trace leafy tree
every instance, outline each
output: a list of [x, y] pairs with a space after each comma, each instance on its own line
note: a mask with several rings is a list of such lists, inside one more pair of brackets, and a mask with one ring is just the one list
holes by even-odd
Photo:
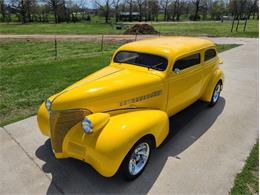
[[218, 20], [222, 19], [221, 18], [225, 13], [225, 8], [226, 10], [225, 4], [223, 0], [218, 0], [220, 1], [215, 1], [213, 2], [210, 14], [211, 15], [211, 19]]
[[96, 0], [95, 2], [98, 6], [103, 12], [105, 16], [105, 20], [107, 24], [110, 19], [110, 13], [111, 7], [114, 3], [115, 2], [111, 0], [99, 1]]

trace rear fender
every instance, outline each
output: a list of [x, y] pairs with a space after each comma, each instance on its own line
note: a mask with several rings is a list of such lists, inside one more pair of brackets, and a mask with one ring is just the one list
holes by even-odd
[[208, 102], [212, 101], [211, 100], [212, 95], [215, 87], [219, 80], [220, 82], [220, 79], [223, 85], [224, 79], [224, 75], [222, 70], [218, 68], [218, 70], [217, 68], [213, 74], [212, 74], [211, 78], [208, 83], [206, 88], [201, 98], [201, 100]]

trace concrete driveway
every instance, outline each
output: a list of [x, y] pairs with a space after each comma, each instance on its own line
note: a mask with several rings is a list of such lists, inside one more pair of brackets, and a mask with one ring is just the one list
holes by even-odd
[[225, 63], [222, 67], [225, 73], [225, 84], [221, 99], [215, 107], [209, 109], [203, 102], [198, 102], [171, 118], [171, 133], [165, 142], [153, 155], [147, 168], [141, 177], [130, 183], [122, 181], [119, 176], [108, 179], [101, 176], [87, 164], [73, 159], [56, 160], [52, 153], [49, 140], [40, 135], [36, 122], [36, 118], [32, 117], [4, 127], [0, 130], [0, 139], [1, 143], [0, 152], [0, 194], [41, 194], [98, 193], [125, 193], [178, 194], [228, 194], [233, 184], [235, 176], [241, 169], [251, 149], [258, 137], [258, 39], [228, 39], [213, 39], [217, 42], [229, 43], [238, 41], [244, 45], [225, 52], [220, 55]]

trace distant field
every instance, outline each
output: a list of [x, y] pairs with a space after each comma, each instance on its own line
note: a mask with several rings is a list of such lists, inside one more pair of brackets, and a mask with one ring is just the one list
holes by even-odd
[[243, 25], [242, 25], [244, 21], [242, 21], [239, 27], [238, 32], [230, 32], [231, 26], [231, 21], [226, 21], [222, 23], [220, 22], [210, 22], [204, 23], [200, 22], [194, 23], [188, 23], [166, 24], [154, 24], [154, 27], [159, 31], [165, 34], [183, 35], [204, 36], [217, 36], [222, 37], [220, 36], [227, 37], [225, 36], [232, 37], [258, 37], [259, 35], [258, 29], [259, 27], [258, 21], [254, 20], [249, 20], [251, 21], [248, 21], [246, 32], [243, 32]]
[[[82, 23], [71, 23], [49, 24], [36, 23], [22, 24], [12, 23], [8, 24], [4, 23], [0, 23], [0, 33], [5, 34], [62, 34], [122, 34], [125, 30], [117, 30], [115, 26], [116, 25], [112, 25], [98, 22], [85, 23], [81, 22]], [[231, 25], [231, 21], [225, 21], [224, 23], [218, 22], [210, 22], [176, 23], [158, 23], [154, 22], [152, 25], [159, 31], [163, 34], [179, 35], [206, 36], [223, 36], [246, 37], [258, 37], [259, 34], [258, 29], [258, 20], [249, 20], [246, 32], [242, 32], [243, 30], [243, 25], [240, 25], [239, 32], [230, 32]], [[240, 22], [243, 23], [244, 21]]]
[[[76, 81], [105, 66], [109, 63], [109, 60], [112, 53], [119, 45], [115, 44], [111, 45], [107, 44], [104, 45], [104, 52], [100, 52], [100, 43], [86, 42], [73, 42], [63, 41], [58, 42], [58, 57], [55, 61], [54, 54], [54, 43], [50, 41], [12, 41], [10, 42], [0, 42], [0, 68], [1, 72], [0, 83], [0, 95], [1, 99], [0, 104], [0, 126], [35, 114], [41, 102], [51, 95], [63, 89]], [[218, 49], [220, 52], [238, 45], [218, 45]]]
[[43, 23], [32, 23], [24, 24], [12, 23], [8, 24], [4, 23], [0, 23], [0, 33], [11, 34], [51, 34], [55, 33], [60, 34], [118, 34], [122, 33], [122, 30], [116, 30], [115, 27], [109, 24], [101, 23], [91, 23], [85, 22], [87, 23], [61, 23], [57, 24]]

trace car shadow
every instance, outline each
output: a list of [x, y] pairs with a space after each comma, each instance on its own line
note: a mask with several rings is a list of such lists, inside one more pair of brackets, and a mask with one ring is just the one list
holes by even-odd
[[70, 159], [64, 159], [56, 160], [53, 154], [51, 147], [50, 140], [48, 140], [36, 150], [36, 156], [46, 163], [41, 167], [44, 172], [51, 175], [52, 181], [46, 194], [52, 194], [57, 193], [56, 188], [62, 193], [93, 194], [109, 193], [112, 194], [120, 193], [127, 194], [133, 193], [138, 194], [144, 194], [148, 193], [162, 170], [169, 157], [181, 158], [177, 156], [184, 151], [200, 138], [212, 125], [222, 112], [225, 106], [225, 99], [221, 97], [215, 107], [209, 108], [206, 103], [199, 101], [177, 114], [170, 118], [170, 133], [162, 145], [154, 152], [146, 169], [142, 175], [137, 179], [131, 182], [124, 182], [118, 174], [117, 174], [111, 178], [106, 178], [100, 175], [89, 165], [81, 161], [69, 158]]

